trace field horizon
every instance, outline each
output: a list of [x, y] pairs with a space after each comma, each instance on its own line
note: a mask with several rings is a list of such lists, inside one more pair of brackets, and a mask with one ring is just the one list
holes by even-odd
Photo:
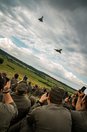
[[16, 73], [20, 74], [19, 75], [19, 79], [21, 80], [25, 74], [26, 75], [28, 76], [28, 81], [31, 81], [32, 82], [32, 86], [33, 85], [37, 84], [39, 87], [43, 88], [43, 87], [51, 89], [49, 88], [56, 86], [57, 86], [61, 87], [70, 93], [72, 93], [76, 90], [75, 89], [62, 82], [59, 81], [47, 74], [43, 72], [38, 70], [32, 66], [29, 65], [14, 57], [1, 49], [0, 50], [0, 58], [3, 58], [4, 60], [3, 64], [0, 64], [0, 72], [6, 72], [9, 78], [10, 78]]

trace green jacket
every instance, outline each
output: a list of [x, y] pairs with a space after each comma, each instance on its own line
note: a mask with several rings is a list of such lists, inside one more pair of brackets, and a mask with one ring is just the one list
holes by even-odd
[[7, 104], [3, 104], [5, 103], [0, 102], [0, 132], [6, 132], [10, 124], [10, 122], [12, 119], [13, 118], [14, 118], [17, 113], [17, 108], [15, 104], [16, 103]]
[[57, 106], [56, 104], [52, 104], [48, 105], [45, 105], [41, 107], [38, 107], [32, 111], [32, 112], [28, 114], [27, 119], [29, 126], [32, 126], [33, 130], [35, 130], [35, 132], [71, 132], [72, 121], [71, 120], [71, 115], [69, 111], [70, 110], [68, 110], [65, 108], [61, 106]]

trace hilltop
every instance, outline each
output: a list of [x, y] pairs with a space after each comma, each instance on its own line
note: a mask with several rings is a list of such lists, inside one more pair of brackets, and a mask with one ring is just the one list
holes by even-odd
[[10, 79], [12, 77], [14, 73], [18, 73], [20, 75], [20, 79], [22, 79], [22, 78], [25, 74], [29, 77], [29, 81], [31, 81], [33, 85], [37, 84], [41, 87], [51, 88], [52, 87], [57, 85], [64, 88], [66, 90], [70, 92], [71, 94], [74, 90], [74, 89], [67, 85], [62, 82], [59, 81], [43, 72], [38, 70], [31, 66], [25, 63], [11, 55], [4, 51], [0, 49], [0, 57], [4, 59], [4, 63], [0, 65], [0, 72], [5, 72], [9, 75]]

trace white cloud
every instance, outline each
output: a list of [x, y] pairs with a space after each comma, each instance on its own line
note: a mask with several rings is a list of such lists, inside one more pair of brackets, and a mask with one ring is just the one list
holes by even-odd
[[80, 86], [82, 85], [86, 85], [83, 81], [79, 79], [72, 73], [66, 70], [63, 66], [63, 65], [56, 63], [55, 64], [52, 60], [48, 60], [47, 56], [45, 54], [41, 54], [41, 53], [37, 55], [33, 55], [33, 54], [32, 50], [26, 48], [18, 47], [8, 38], [1, 38], [0, 41], [0, 46], [1, 48], [9, 53], [14, 56], [18, 58], [26, 63], [30, 65], [32, 65], [36, 68], [47, 73], [52, 76], [56, 78], [57, 79], [61, 80], [61, 78], [69, 81], [70, 82]]
[[[15, 2], [15, 5], [11, 7], [10, 6], [9, 4], [9, 8], [6, 7], [5, 11], [1, 10], [0, 13], [0, 35], [4, 36], [5, 38], [4, 39], [0, 39], [0, 47], [18, 58], [31, 65], [61, 80], [65, 79], [65, 83], [67, 81], [66, 80], [73, 83], [70, 85], [76, 84], [80, 85], [85, 84], [83, 83], [87, 81], [87, 77], [85, 81], [83, 79], [83, 75], [87, 75], [87, 60], [86, 62], [87, 51], [83, 52], [87, 47], [85, 43], [85, 48], [84, 49], [81, 41], [85, 39], [80, 30], [81, 29], [87, 29], [84, 25], [85, 28], [80, 28], [81, 24], [82, 26], [83, 27], [83, 23], [85, 24], [83, 20], [84, 19], [84, 12], [82, 8], [77, 10], [72, 11], [68, 9], [64, 8], [62, 11], [62, 8], [55, 8], [47, 1], [40, 1], [40, 3], [34, 1], [30, 1], [30, 3], [26, 4], [27, 1], [22, 1]], [[18, 38], [19, 40], [23, 41], [28, 48], [18, 47], [11, 40], [12, 35]], [[53, 50], [56, 48], [62, 48], [63, 50], [62, 54], [59, 54]], [[44, 17], [44, 22], [42, 23], [39, 22], [38, 19], [42, 14]], [[79, 10], [83, 16], [82, 17], [83, 19], [80, 19], [80, 15]], [[16, 2], [17, 2], [18, 5], [16, 5]]]

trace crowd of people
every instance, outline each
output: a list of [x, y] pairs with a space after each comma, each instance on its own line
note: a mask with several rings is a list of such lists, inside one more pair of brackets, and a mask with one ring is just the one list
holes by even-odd
[[87, 95], [83, 92], [87, 88], [84, 86], [79, 90], [70, 95], [68, 92], [58, 86], [50, 88], [50, 90], [43, 88], [42, 89], [37, 86], [39, 85], [32, 86], [31, 82], [29, 81], [28, 83], [28, 78], [25, 74], [23, 78], [23, 79], [19, 81], [19, 74], [17, 73], [10, 79], [8, 78], [6, 73], [0, 73], [0, 132], [87, 132]]

